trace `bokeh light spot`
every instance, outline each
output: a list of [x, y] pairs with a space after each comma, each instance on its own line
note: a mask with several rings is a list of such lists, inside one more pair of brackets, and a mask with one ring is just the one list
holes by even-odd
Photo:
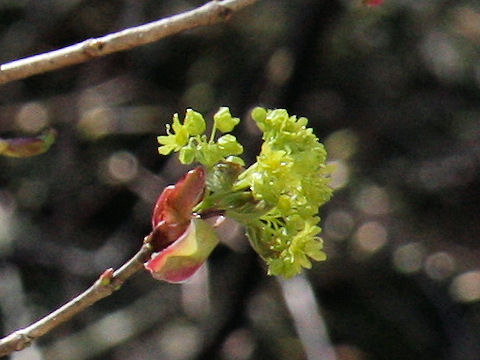
[[255, 344], [251, 335], [249, 331], [245, 329], [240, 329], [231, 333], [228, 337], [224, 343], [222, 348], [223, 358], [231, 360], [245, 360], [250, 359], [253, 352], [255, 348]]
[[271, 82], [279, 86], [285, 83], [290, 77], [292, 73], [293, 69], [294, 61], [293, 56], [291, 52], [285, 48], [281, 48], [274, 52], [270, 59], [267, 69], [268, 77]]
[[331, 176], [330, 186], [334, 189], [338, 189], [342, 188], [348, 184], [350, 177], [350, 168], [345, 162], [341, 160], [333, 161], [327, 163], [333, 166], [334, 169]]
[[325, 235], [334, 240], [345, 240], [351, 234], [354, 224], [354, 220], [351, 214], [346, 211], [342, 210], [336, 210], [327, 215], [324, 224], [324, 231]]
[[351, 130], [347, 129], [343, 129], [333, 133], [326, 138], [325, 142], [325, 146], [330, 158], [335, 159], [341, 159], [346, 160], [353, 156], [357, 149], [358, 140], [358, 136]]
[[455, 269], [455, 263], [453, 258], [448, 253], [444, 252], [437, 252], [427, 257], [424, 265], [425, 271], [429, 277], [435, 280], [444, 280], [452, 274]]
[[123, 183], [132, 181], [138, 174], [138, 160], [134, 155], [129, 152], [125, 151], [120, 151], [115, 153], [114, 153], [108, 158], [107, 163], [107, 177], [110, 181]]
[[106, 135], [112, 132], [114, 126], [113, 111], [107, 107], [99, 106], [87, 111], [83, 113], [78, 124], [79, 129], [85, 137], [95, 139]]
[[22, 106], [17, 114], [15, 121], [18, 126], [24, 131], [32, 133], [36, 133], [40, 131], [48, 125], [48, 112], [45, 106], [38, 102], [32, 102], [26, 104]]
[[378, 186], [374, 185], [369, 185], [363, 187], [358, 194], [355, 200], [355, 203], [358, 208], [367, 214], [372, 215], [380, 215], [387, 214], [390, 210], [390, 204], [389, 197], [386, 191], [382, 188]]
[[184, 94], [182, 99], [185, 104], [189, 104], [189, 107], [193, 108], [197, 111], [201, 112], [205, 112], [209, 111], [213, 106], [215, 99], [215, 92], [213, 87], [209, 83], [205, 82], [200, 82], [194, 84], [188, 88]]
[[454, 25], [456, 30], [461, 34], [467, 38], [473, 41], [477, 41], [480, 36], [480, 13], [472, 7], [468, 6], [460, 5], [455, 9], [453, 13], [454, 17]]
[[197, 328], [191, 325], [178, 323], [177, 324], [173, 324], [164, 329], [162, 336], [160, 340], [160, 345], [165, 355], [164, 358], [172, 360], [188, 359], [189, 358], [196, 353], [201, 341], [201, 337]]
[[460, 302], [472, 302], [480, 300], [480, 269], [475, 271], [469, 271], [457, 276], [453, 281], [450, 287], [450, 293], [454, 299]]
[[423, 162], [419, 168], [418, 173], [418, 177], [421, 185], [426, 189], [431, 191], [447, 187], [451, 187], [465, 184], [471, 181], [476, 175], [476, 167], [474, 159], [463, 155], [453, 155], [439, 160]]
[[465, 64], [452, 38], [444, 33], [434, 30], [427, 34], [423, 40], [420, 49], [421, 54], [426, 64], [435, 75], [440, 79], [446, 81], [454, 81], [460, 78], [464, 70]]
[[394, 251], [393, 256], [393, 262], [396, 269], [400, 272], [409, 274], [417, 272], [421, 269], [423, 261], [425, 254], [425, 250], [424, 246], [420, 243], [414, 242], [399, 247]]
[[378, 222], [374, 221], [370, 221], [363, 224], [358, 228], [353, 237], [354, 241], [353, 246], [354, 255], [360, 257], [368, 256], [378, 251], [386, 245], [388, 236], [387, 237], [387, 232], [384, 226]]

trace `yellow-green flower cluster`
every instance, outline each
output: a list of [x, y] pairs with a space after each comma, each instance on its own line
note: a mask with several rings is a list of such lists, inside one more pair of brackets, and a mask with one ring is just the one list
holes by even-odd
[[215, 132], [229, 133], [238, 123], [240, 119], [232, 117], [228, 108], [221, 108], [214, 116], [213, 128], [209, 138], [204, 134], [206, 126], [202, 115], [188, 109], [183, 125], [178, 118], [178, 114], [174, 116], [172, 127], [174, 134], [167, 128], [168, 136], [160, 136], [158, 139], [161, 146], [158, 151], [163, 155], [175, 151], [179, 152], [180, 161], [184, 163], [199, 162], [205, 166], [207, 171], [207, 187], [204, 199], [194, 210], [201, 213], [222, 212], [243, 224], [252, 246], [268, 265], [269, 274], [289, 277], [299, 273], [302, 268], [311, 268], [311, 260], [320, 261], [326, 259], [321, 238], [317, 237], [321, 230], [318, 224], [320, 220], [317, 215], [319, 207], [330, 199], [332, 191], [328, 184], [331, 170], [326, 164], [326, 151], [311, 129], [307, 127], [308, 120], [303, 117], [290, 116], [284, 109], [268, 110], [257, 107], [252, 112], [252, 117], [263, 133], [263, 145], [255, 163], [246, 169], [242, 167], [244, 161], [234, 155], [243, 153], [243, 148], [232, 134], [225, 134], [215, 140]]
[[215, 140], [216, 129], [224, 133], [232, 131], [235, 126], [239, 123], [239, 119], [232, 117], [227, 107], [221, 107], [214, 116], [214, 124], [209, 140], [204, 133], [206, 129], [205, 120], [201, 114], [191, 109], [187, 110], [183, 124], [180, 122], [178, 114], [173, 115], [173, 122], [171, 127], [167, 124], [167, 136], [158, 136], [158, 141], [161, 145], [158, 150], [160, 154], [166, 155], [172, 152], [179, 152], [179, 160], [184, 164], [189, 164], [196, 161], [210, 168], [219, 162], [228, 159], [230, 161], [243, 163], [241, 159], [234, 156], [243, 153], [243, 148], [237, 141], [234, 135], [226, 134]]
[[318, 208], [330, 199], [332, 191], [328, 184], [330, 170], [326, 165], [326, 151], [313, 132], [311, 128], [307, 128], [308, 119], [289, 115], [284, 109], [268, 110], [257, 108], [252, 112], [252, 117], [263, 132], [264, 143], [255, 163], [239, 176], [233, 190], [249, 188], [255, 200], [265, 202], [270, 210], [249, 225], [256, 229], [247, 232], [252, 244], [269, 265], [269, 273], [289, 277], [299, 273], [301, 269], [311, 267], [310, 258], [319, 262], [327, 257], [322, 250], [322, 240], [317, 236], [321, 230], [319, 226]]

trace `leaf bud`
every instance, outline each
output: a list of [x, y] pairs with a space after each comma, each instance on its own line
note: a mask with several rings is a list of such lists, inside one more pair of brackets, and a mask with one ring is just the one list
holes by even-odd
[[261, 107], [256, 107], [252, 110], [251, 115], [252, 119], [257, 122], [261, 122], [265, 120], [267, 113], [266, 109], [265, 109]]
[[152, 275], [155, 279], [175, 283], [180, 283], [185, 281], [193, 275], [202, 265], [219, 242], [219, 238], [210, 224], [200, 219], [193, 218], [187, 229], [178, 239], [162, 250], [153, 254], [150, 260], [145, 263], [145, 268], [150, 271]]

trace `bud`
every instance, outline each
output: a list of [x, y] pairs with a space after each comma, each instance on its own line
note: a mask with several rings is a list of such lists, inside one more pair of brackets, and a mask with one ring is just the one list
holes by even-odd
[[203, 115], [191, 109], [187, 109], [185, 118], [184, 123], [184, 125], [186, 129], [190, 135], [199, 135], [203, 134], [206, 128], [205, 119], [204, 121]]
[[153, 230], [149, 237], [149, 241], [152, 246], [154, 252], [151, 257], [144, 265], [151, 273], [155, 279], [162, 280], [173, 283], [183, 282], [195, 273], [206, 260], [220, 240], [211, 225], [203, 220], [196, 218], [192, 212], [193, 208], [202, 199], [205, 187], [206, 177], [205, 170], [200, 166], [186, 173], [175, 185], [167, 186], [158, 199], [153, 212], [152, 221]]
[[265, 109], [261, 107], [256, 107], [252, 110], [251, 115], [252, 119], [257, 122], [262, 122], [265, 120], [267, 113], [266, 109]]
[[220, 150], [221, 150], [222, 154], [229, 155], [238, 155], [243, 153], [243, 146], [238, 143], [236, 137], [230, 134], [227, 134], [220, 137], [217, 142], [218, 145]]
[[179, 161], [183, 164], [191, 164], [195, 159], [195, 151], [192, 147], [188, 147], [186, 146], [182, 148], [179, 153]]
[[214, 115], [213, 117], [215, 122], [215, 127], [224, 133], [231, 132], [235, 126], [239, 123], [240, 119], [232, 117], [232, 116], [228, 107], [221, 107]]
[[153, 230], [150, 241], [155, 251], [159, 251], [174, 241], [185, 231], [189, 224], [192, 217], [192, 209], [201, 199], [203, 195], [205, 186], [205, 170], [201, 167], [197, 167], [186, 174], [174, 185], [167, 186], [158, 199], [153, 212], [152, 221]]
[[381, 5], [382, 4], [384, 0], [363, 0], [363, 4], [368, 6], [372, 6], [372, 7]]
[[52, 129], [49, 129], [42, 134], [36, 137], [27, 137], [7, 139], [0, 139], [0, 155], [11, 157], [29, 157], [41, 154], [47, 151], [56, 139], [56, 131]]
[[145, 264], [145, 268], [149, 271], [155, 279], [175, 283], [184, 282], [196, 272], [202, 265], [219, 242], [218, 237], [212, 226], [203, 220], [193, 218], [187, 228], [181, 236], [168, 246], [162, 250], [153, 254], [150, 260]]

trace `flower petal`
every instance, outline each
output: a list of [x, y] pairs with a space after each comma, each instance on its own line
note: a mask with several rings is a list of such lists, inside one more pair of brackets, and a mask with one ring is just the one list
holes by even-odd
[[203, 220], [194, 218], [191, 222], [186, 231], [175, 241], [170, 245], [161, 251], [153, 254], [150, 260], [145, 264], [145, 268], [150, 271], [152, 275], [155, 279], [175, 283], [184, 282], [196, 272], [206, 260], [219, 241], [218, 237], [212, 226]]

